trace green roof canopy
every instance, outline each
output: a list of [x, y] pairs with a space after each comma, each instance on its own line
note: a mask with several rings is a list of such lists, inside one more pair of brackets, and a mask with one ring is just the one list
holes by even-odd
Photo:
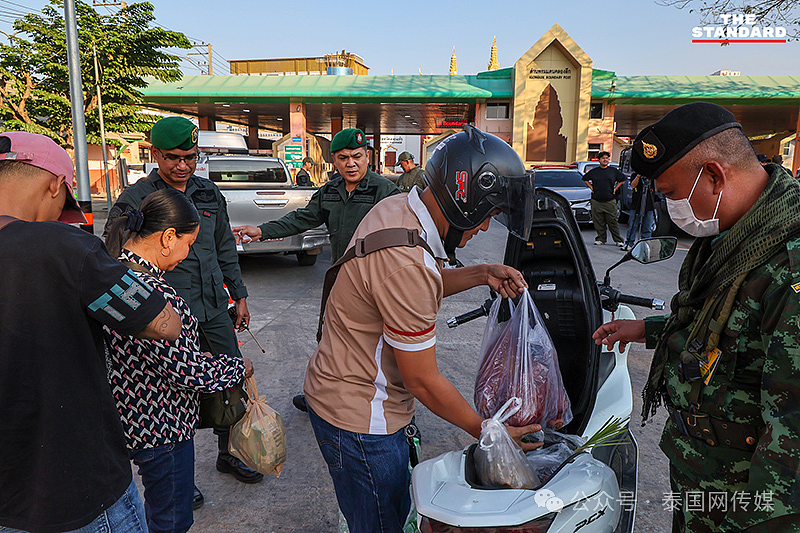
[[512, 87], [508, 76], [497, 78], [477, 75], [461, 76], [439, 75], [365, 76], [190, 76], [176, 82], [165, 83], [153, 79], [143, 91], [145, 102], [172, 103], [206, 103], [232, 101], [241, 102], [282, 103], [292, 101], [317, 102], [340, 102], [357, 101], [367, 103], [400, 102], [461, 102], [512, 97]]

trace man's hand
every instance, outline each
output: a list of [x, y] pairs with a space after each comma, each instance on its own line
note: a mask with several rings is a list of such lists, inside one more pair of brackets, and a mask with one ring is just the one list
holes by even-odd
[[259, 239], [261, 238], [262, 234], [261, 230], [257, 227], [249, 225], [233, 227], [232, 230], [237, 245]]
[[604, 344], [611, 350], [614, 344], [619, 341], [619, 350], [621, 353], [630, 342], [645, 343], [645, 327], [644, 320], [614, 320], [614, 321], [601, 325], [594, 333], [592, 337], [597, 345]]
[[521, 441], [521, 439], [524, 435], [537, 432], [541, 430], [541, 426], [537, 424], [533, 424], [521, 427], [517, 427], [506, 424], [505, 426], [515, 443], [521, 447], [523, 451], [527, 452], [543, 446], [543, 442], [526, 443]]
[[243, 358], [243, 360], [245, 368], [245, 378], [247, 378], [252, 377], [254, 373], [254, 369], [253, 364], [251, 360], [247, 358]]
[[512, 298], [522, 293], [529, 286], [520, 271], [506, 265], [493, 264], [488, 266], [487, 279], [486, 284], [501, 295], [504, 298]]
[[236, 311], [237, 316], [235, 326], [236, 331], [241, 332], [245, 330], [249, 326], [250, 318], [250, 314], [246, 302], [246, 298], [242, 298], [235, 301], [234, 304]]

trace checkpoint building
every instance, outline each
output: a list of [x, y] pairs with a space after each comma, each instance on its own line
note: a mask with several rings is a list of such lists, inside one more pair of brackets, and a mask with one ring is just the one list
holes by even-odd
[[[302, 154], [330, 163], [329, 139], [342, 128], [357, 127], [365, 131], [374, 146], [380, 146], [381, 136], [421, 135], [420, 161], [423, 165], [434, 147], [444, 138], [460, 129], [467, 122], [507, 140], [528, 166], [541, 163], [567, 163], [589, 159], [603, 149], [615, 155], [645, 126], [656, 121], [676, 106], [695, 101], [712, 101], [732, 111], [759, 153], [784, 155], [784, 165], [795, 172], [800, 164], [800, 150], [794, 149], [800, 124], [800, 76], [735, 76], [728, 75], [690, 76], [618, 76], [612, 71], [594, 69], [592, 60], [557, 23], [510, 67], [498, 68], [494, 59], [486, 72], [466, 75], [455, 74], [455, 54], [451, 62], [451, 75], [368, 75], [362, 59], [354, 55], [351, 71], [358, 70], [362, 75], [336, 75], [304, 75], [267, 75], [240, 61], [231, 63], [231, 69], [248, 75], [189, 76], [170, 84], [154, 80], [144, 91], [143, 105], [166, 112], [196, 116], [202, 130], [214, 130], [218, 121], [247, 127], [249, 148], [259, 149], [258, 129], [276, 131], [284, 135], [272, 145], [274, 156], [286, 157], [286, 146], [302, 146]], [[372, 161], [378, 169], [393, 162], [377, 160], [379, 152]], [[304, 64], [305, 71], [318, 69]]]

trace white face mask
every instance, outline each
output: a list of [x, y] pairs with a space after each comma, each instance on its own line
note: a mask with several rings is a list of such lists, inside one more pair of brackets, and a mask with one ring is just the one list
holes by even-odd
[[716, 218], [717, 211], [720, 203], [722, 191], [720, 192], [714, 213], [711, 219], [707, 220], [699, 220], [695, 215], [690, 202], [692, 194], [696, 186], [703, 171], [701, 167], [688, 198], [676, 200], [666, 199], [669, 215], [673, 222], [682, 229], [691, 235], [698, 237], [705, 237], [719, 234], [719, 219]]

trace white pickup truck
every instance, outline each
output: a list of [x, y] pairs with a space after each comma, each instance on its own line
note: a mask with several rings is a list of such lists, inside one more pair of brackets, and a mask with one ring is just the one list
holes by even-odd
[[[293, 184], [289, 170], [283, 160], [278, 158], [240, 155], [210, 155], [205, 161], [208, 171], [208, 178], [215, 182], [226, 199], [231, 226], [252, 225], [256, 226], [279, 218], [285, 214], [306, 206], [315, 191], [316, 187], [299, 187]], [[314, 264], [323, 246], [329, 244], [329, 237], [324, 225], [300, 234], [289, 237], [244, 243], [237, 247], [239, 254], [279, 253], [296, 254], [300, 265], [309, 266]]]

